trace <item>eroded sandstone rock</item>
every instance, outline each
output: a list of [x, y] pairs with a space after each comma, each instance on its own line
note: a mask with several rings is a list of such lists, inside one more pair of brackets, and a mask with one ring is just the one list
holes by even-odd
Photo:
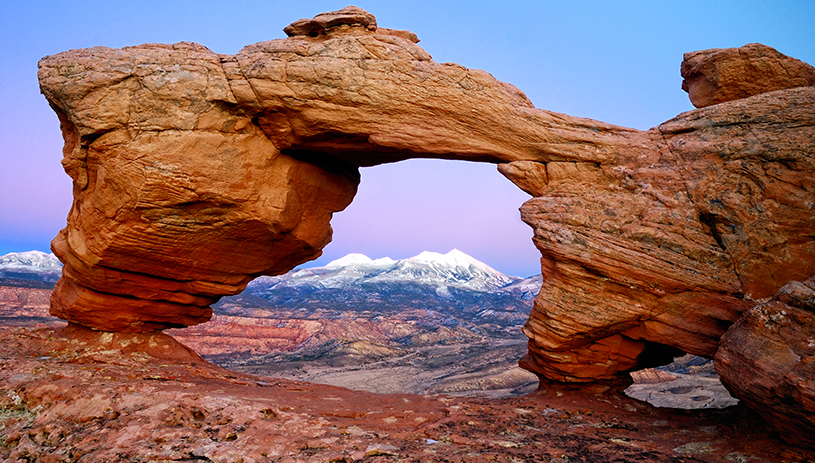
[[782, 285], [815, 269], [814, 171], [815, 88], [807, 87], [762, 94], [686, 113], [647, 132], [535, 109], [522, 92], [484, 72], [433, 61], [407, 33], [379, 28], [363, 13], [352, 8], [312, 20], [323, 29], [312, 35], [313, 26], [293, 27], [291, 37], [248, 46], [234, 56], [217, 55], [196, 44], [146, 45], [118, 50], [104, 48], [70, 51], [41, 60], [40, 87], [63, 121], [66, 170], [74, 180], [74, 203], [67, 226], [52, 246], [67, 266], [52, 303], [53, 314], [100, 329], [137, 331], [202, 322], [209, 316], [208, 305], [222, 295], [237, 293], [255, 275], [281, 273], [318, 254], [330, 237], [329, 214], [348, 205], [358, 180], [356, 168], [421, 156], [499, 163], [499, 171], [535, 197], [522, 206], [522, 218], [534, 228], [545, 281], [525, 330], [531, 341], [523, 365], [539, 375], [560, 381], [583, 382], [616, 379], [625, 371], [682, 351], [711, 358], [724, 331], [758, 298], [771, 296]]
[[671, 346], [696, 355], [712, 358], [722, 333], [757, 299], [769, 297], [783, 284], [815, 270], [815, 216], [812, 209], [815, 198], [815, 88], [809, 87], [764, 94], [686, 113], [642, 134], [643, 151], [620, 144], [617, 157], [612, 162], [588, 163], [545, 162], [546, 175], [532, 174], [529, 168], [500, 167], [504, 173], [526, 190], [539, 194], [521, 208], [522, 218], [535, 229], [534, 241], [542, 254], [544, 284], [524, 330], [531, 340], [530, 353], [522, 362], [528, 369], [565, 381], [590, 381], [613, 378], [626, 369], [635, 367], [643, 349], [660, 350], [658, 345]]
[[53, 242], [54, 251], [65, 264], [63, 276], [54, 293], [51, 313], [65, 319], [104, 330], [141, 331], [199, 323], [211, 317], [209, 306], [221, 296], [240, 292], [255, 275], [283, 273], [299, 263], [317, 257], [330, 238], [329, 217], [349, 204], [359, 182], [357, 167], [417, 157], [433, 157], [496, 162], [528, 159], [603, 160], [637, 131], [534, 109], [523, 93], [484, 72], [432, 61], [409, 33], [373, 27], [366, 13], [347, 9], [313, 20], [325, 27], [315, 38], [308, 34], [247, 46], [235, 56], [221, 56], [198, 44], [144, 45], [117, 50], [102, 47], [64, 52], [40, 61], [40, 88], [60, 118], [65, 143], [63, 165], [74, 181], [74, 202], [66, 227]]
[[284, 273], [295, 265], [318, 256], [331, 237], [330, 215], [348, 206], [355, 192], [359, 174], [354, 166], [338, 165], [320, 167], [283, 155], [235, 100], [220, 56], [199, 45], [185, 43], [173, 45], [146, 45], [118, 50], [103, 48], [71, 51], [42, 59], [39, 74], [42, 90], [59, 117], [65, 140], [63, 165], [74, 181], [74, 202], [65, 228], [51, 245], [65, 266], [52, 300], [53, 315], [99, 329], [117, 331], [141, 331], [206, 322], [212, 314], [208, 306], [223, 295], [239, 293], [255, 275]]
[[773, 298], [750, 309], [723, 336], [715, 358], [715, 365], [722, 381], [731, 392], [759, 412], [779, 433], [782, 438], [791, 443], [815, 448], [815, 277], [802, 282], [792, 281], [779, 290]]
[[737, 48], [703, 50], [685, 54], [681, 67], [681, 74], [683, 78], [682, 89], [689, 93], [690, 101], [698, 108], [778, 90], [815, 85], [815, 67], [785, 55], [770, 47], [756, 43]]
[[374, 32], [377, 28], [376, 18], [371, 14], [366, 11], [354, 6], [350, 6], [337, 11], [319, 14], [312, 19], [301, 19], [284, 28], [284, 32], [289, 36], [306, 36], [315, 37], [326, 34], [332, 28], [345, 26], [350, 27], [361, 27]]

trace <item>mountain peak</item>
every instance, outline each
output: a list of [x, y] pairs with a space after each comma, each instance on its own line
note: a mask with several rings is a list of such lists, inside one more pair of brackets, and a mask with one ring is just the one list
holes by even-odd
[[[5, 285], [17, 286], [23, 282], [29, 282], [22, 285], [29, 287], [50, 287], [60, 278], [62, 271], [62, 265], [54, 255], [38, 251], [29, 251], [25, 252], [13, 252], [0, 256], [0, 280]], [[34, 286], [29, 286], [32, 281], [37, 282]], [[44, 286], [39, 286], [40, 283], [47, 284]]]
[[388, 257], [381, 258], [374, 260], [363, 254], [359, 253], [350, 253], [345, 256], [328, 263], [324, 268], [337, 268], [351, 266], [357, 266], [361, 265], [366, 266], [390, 266], [397, 262]]
[[411, 258], [396, 260], [386, 257], [374, 260], [363, 254], [352, 253], [330, 262], [327, 266], [302, 269], [277, 277], [267, 277], [253, 283], [252, 287], [269, 285], [287, 287], [302, 285], [327, 288], [356, 287], [367, 284], [420, 284], [440, 288], [453, 287], [481, 292], [496, 290], [520, 280], [520, 278], [507, 276], [457, 249], [453, 249], [446, 254], [425, 251]]
[[503, 274], [456, 248], [445, 254], [427, 251], [410, 258], [395, 260], [388, 257], [374, 260], [362, 254], [352, 253], [331, 262], [325, 266], [300, 269], [283, 275], [260, 277], [248, 284], [248, 294], [268, 300], [273, 307], [290, 307], [298, 310], [337, 309], [377, 313], [384, 311], [401, 311], [414, 308], [438, 315], [446, 311], [466, 313], [468, 317], [486, 318], [502, 326], [518, 323], [516, 315], [528, 313], [534, 298], [541, 286], [541, 276], [525, 279]]
[[433, 262], [453, 266], [462, 266], [466, 267], [472, 265], [489, 267], [484, 263], [455, 248], [446, 254], [442, 254], [430, 251], [424, 251], [417, 255], [405, 260], [419, 262]]

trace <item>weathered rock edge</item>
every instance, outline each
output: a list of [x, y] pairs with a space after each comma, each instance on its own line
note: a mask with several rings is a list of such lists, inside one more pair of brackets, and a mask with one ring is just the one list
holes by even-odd
[[785, 55], [772, 48], [762, 44], [752, 43], [739, 48], [717, 49], [702, 50], [685, 54], [680, 71], [683, 78], [682, 89], [688, 92], [691, 102], [698, 108], [752, 96], [771, 91], [815, 85], [815, 67], [794, 58]]
[[331, 13], [346, 18], [335, 22], [328, 15], [291, 32], [292, 37], [247, 46], [235, 56], [218, 55], [194, 43], [74, 50], [42, 59], [39, 74], [42, 91], [60, 118], [65, 142], [63, 165], [74, 181], [74, 202], [66, 227], [52, 244], [66, 267], [55, 291], [51, 311], [59, 317], [102, 330], [143, 331], [199, 323], [210, 318], [209, 305], [223, 295], [238, 293], [255, 275], [280, 273], [316, 256], [330, 239], [329, 216], [351, 202], [358, 180], [357, 168], [421, 156], [498, 163], [500, 172], [534, 197], [521, 207], [522, 217], [535, 231], [545, 282], [524, 330], [530, 340], [523, 367], [557, 381], [580, 382], [616, 379], [621, 373], [673, 352], [672, 348], [712, 358], [721, 336], [755, 300], [768, 297], [789, 281], [807, 279], [815, 268], [814, 191], [815, 87], [768, 92], [688, 112], [645, 132], [533, 108], [522, 92], [484, 72], [432, 61], [410, 33], [379, 28], [366, 15], [355, 10]]
[[778, 431], [781, 438], [793, 444], [815, 449], [815, 277], [802, 282], [793, 281], [785, 285], [769, 300], [761, 303], [747, 311], [723, 336], [715, 357], [715, 365], [722, 381], [731, 392], [757, 411]]

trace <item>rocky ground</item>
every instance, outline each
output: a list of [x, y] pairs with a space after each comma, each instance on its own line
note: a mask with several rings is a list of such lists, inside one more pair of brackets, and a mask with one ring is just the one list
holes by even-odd
[[716, 372], [712, 361], [691, 355], [687, 355], [677, 359], [669, 365], [661, 367], [637, 371], [630, 374], [635, 382], [625, 390], [626, 394], [633, 398], [645, 401], [655, 406], [681, 409], [724, 408], [736, 405], [739, 401], [731, 396], [720, 380]]
[[[658, 409], [613, 390], [582, 392], [551, 384], [536, 392], [536, 381], [515, 364], [527, 345], [512, 339], [485, 339], [463, 332], [437, 330], [417, 348], [408, 350], [366, 340], [376, 334], [366, 325], [344, 325], [342, 316], [331, 320], [282, 320], [222, 316], [198, 329], [173, 331], [186, 342], [230, 370], [211, 364], [166, 334], [115, 334], [65, 327], [65, 323], [47, 315], [50, 289], [0, 286], [0, 461], [377, 461], [720, 461], [743, 462], [811, 461], [814, 457], [787, 448], [765, 429], [761, 419], [741, 405], [717, 410], [682, 411], [677, 408], [718, 408], [734, 405], [708, 363], [689, 356], [669, 366], [635, 373], [626, 394], [666, 408]], [[329, 335], [368, 330], [364, 340], [328, 342]], [[399, 320], [376, 320], [380, 330], [407, 329]], [[427, 395], [377, 394], [352, 389], [386, 393], [416, 391]], [[296, 349], [314, 336], [314, 348]]]
[[[431, 343], [410, 351], [396, 351], [364, 341], [333, 344], [323, 358], [317, 350], [294, 350], [301, 337], [280, 334], [314, 333], [313, 320], [290, 321], [288, 331], [269, 319], [227, 320], [208, 324], [183, 338], [229, 367], [230, 371], [207, 362], [168, 335], [115, 334], [65, 328], [65, 323], [47, 315], [49, 289], [0, 287], [0, 363], [0, 457], [7, 461], [362, 461], [717, 461], [747, 462], [806, 461], [812, 457], [789, 450], [764, 429], [761, 419], [743, 407], [688, 411], [655, 408], [613, 390], [584, 393], [551, 385], [537, 391], [527, 375], [514, 364], [526, 347], [516, 341], [461, 338], [470, 342], [446, 345]], [[628, 394], [664, 407], [721, 406], [732, 404], [716, 395], [717, 382], [709, 364], [681, 360], [670, 367], [638, 372]], [[385, 392], [410, 390], [439, 395], [375, 394], [351, 389]], [[325, 336], [349, 326], [319, 327]], [[350, 389], [294, 380], [298, 378], [345, 386]], [[283, 343], [270, 355], [268, 343]], [[246, 349], [258, 351], [253, 355], [238, 355]], [[486, 397], [453, 397], [476, 393]]]
[[501, 399], [465, 398], [442, 395], [382, 395], [329, 386], [232, 372], [208, 363], [167, 335], [99, 332], [75, 327], [61, 328], [0, 327], [0, 457], [6, 461], [170, 461], [383, 462], [387, 461], [618, 462], [755, 462], [812, 461], [815, 455], [799, 453], [781, 444], [746, 407], [688, 411], [656, 408], [605, 388], [578, 391], [550, 384], [527, 396]]

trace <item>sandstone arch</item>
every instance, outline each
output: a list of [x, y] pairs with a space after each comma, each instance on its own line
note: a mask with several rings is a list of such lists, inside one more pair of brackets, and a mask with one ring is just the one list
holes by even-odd
[[74, 182], [74, 200], [67, 225], [51, 245], [66, 267], [52, 299], [51, 313], [72, 322], [110, 331], [146, 331], [205, 322], [211, 314], [209, 305], [224, 295], [239, 293], [254, 276], [280, 273], [317, 256], [330, 239], [330, 216], [351, 202], [359, 180], [357, 168], [415, 157], [431, 157], [497, 163], [500, 172], [533, 197], [521, 207], [522, 218], [534, 229], [546, 281], [524, 331], [531, 340], [523, 366], [546, 378], [570, 382], [606, 381], [635, 366], [647, 345], [669, 346], [712, 358], [722, 335], [756, 299], [769, 297], [786, 282], [815, 274], [814, 170], [815, 90], [809, 87], [766, 93], [689, 112], [646, 132], [533, 108], [522, 92], [482, 71], [433, 62], [409, 32], [378, 28], [372, 15], [351, 7], [287, 27], [290, 38], [250, 45], [234, 56], [219, 55], [193, 43], [75, 50], [44, 58], [38, 71], [42, 91], [60, 118], [65, 142], [63, 165]]

